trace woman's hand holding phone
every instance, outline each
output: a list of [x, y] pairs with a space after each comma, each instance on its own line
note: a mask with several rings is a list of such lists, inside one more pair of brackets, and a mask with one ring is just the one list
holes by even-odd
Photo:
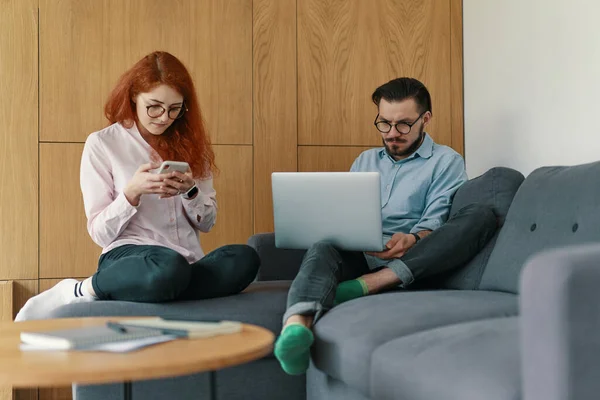
[[139, 167], [132, 178], [127, 185], [123, 192], [129, 203], [134, 206], [138, 206], [142, 195], [149, 194], [157, 194], [161, 196], [169, 193], [164, 188], [164, 181], [170, 177], [172, 173], [155, 174], [150, 171], [159, 167], [159, 165], [152, 163], [147, 163]]
[[195, 185], [195, 181], [193, 180], [191, 172], [182, 173], [178, 171], [174, 171], [169, 174], [169, 177], [164, 180], [164, 184], [163, 189], [166, 194], [160, 195], [159, 198], [167, 198], [171, 197], [185, 193], [191, 189]]

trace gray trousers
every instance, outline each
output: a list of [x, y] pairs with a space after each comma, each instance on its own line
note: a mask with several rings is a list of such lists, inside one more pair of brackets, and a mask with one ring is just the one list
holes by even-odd
[[337, 285], [341, 282], [353, 279], [386, 267], [394, 271], [401, 281], [400, 287], [406, 287], [416, 279], [427, 278], [459, 268], [473, 258], [487, 243], [493, 236], [497, 228], [496, 218], [491, 208], [473, 204], [463, 208], [439, 228], [421, 240], [400, 258], [392, 260], [380, 260], [361, 252], [341, 251], [325, 241], [316, 243], [308, 249], [304, 257], [298, 274], [294, 280], [288, 293], [287, 310], [283, 318], [284, 323], [292, 315], [314, 315], [315, 321], [325, 312], [333, 307]]

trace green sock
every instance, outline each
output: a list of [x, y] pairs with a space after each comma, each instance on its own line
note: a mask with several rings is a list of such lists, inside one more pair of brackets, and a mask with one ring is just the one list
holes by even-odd
[[334, 305], [337, 305], [350, 300], [364, 296], [368, 294], [368, 290], [367, 286], [365, 282], [361, 277], [356, 279], [342, 282], [337, 287], [335, 296]]
[[280, 363], [282, 368], [287, 374], [294, 375], [305, 373], [309, 366], [310, 354], [310, 348], [313, 344], [314, 338], [312, 331], [308, 328], [301, 324], [292, 323], [284, 328], [276, 342], [274, 348], [274, 354]]

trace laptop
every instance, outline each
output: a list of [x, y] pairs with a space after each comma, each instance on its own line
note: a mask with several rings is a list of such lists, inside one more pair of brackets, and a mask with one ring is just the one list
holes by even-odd
[[383, 251], [381, 207], [380, 176], [378, 172], [274, 172], [272, 176], [272, 186], [274, 213], [275, 246], [279, 248], [292, 249], [307, 249], [313, 244], [319, 241], [327, 241], [342, 250], [359, 251]]

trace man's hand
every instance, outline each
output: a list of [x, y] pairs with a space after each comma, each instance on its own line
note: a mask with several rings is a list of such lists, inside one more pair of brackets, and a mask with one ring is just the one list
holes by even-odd
[[386, 250], [381, 252], [367, 252], [367, 254], [383, 259], [390, 259], [399, 258], [403, 256], [416, 242], [416, 238], [411, 234], [399, 233], [395, 233], [391, 238], [386, 244]]

